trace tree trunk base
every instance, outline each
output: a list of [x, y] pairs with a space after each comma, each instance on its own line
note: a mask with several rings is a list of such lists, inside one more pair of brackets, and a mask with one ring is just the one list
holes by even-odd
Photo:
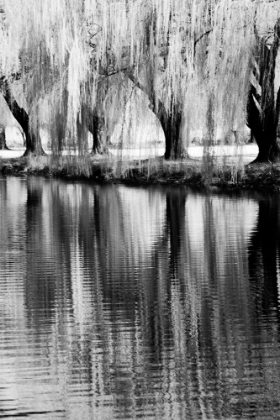
[[178, 155], [172, 157], [172, 155], [168, 157], [167, 155], [166, 157], [166, 153], [164, 154], [163, 159], [167, 161], [175, 160], [178, 161], [182, 160], [183, 161], [189, 161], [187, 160], [193, 161], [197, 161], [201, 160], [200, 158], [192, 157], [191, 157], [186, 148], [182, 148], [181, 153]]
[[42, 149], [38, 151], [33, 151], [26, 149], [23, 155], [23, 157], [38, 157], [47, 156], [47, 153]]
[[107, 146], [102, 146], [102, 145], [98, 147], [93, 147], [90, 153], [90, 156], [102, 155], [103, 156], [109, 156], [110, 154], [109, 150]]
[[270, 154], [265, 154], [259, 153], [255, 159], [247, 165], [262, 164], [266, 164], [264, 163], [271, 164], [280, 162], [280, 151], [277, 152], [272, 155]]

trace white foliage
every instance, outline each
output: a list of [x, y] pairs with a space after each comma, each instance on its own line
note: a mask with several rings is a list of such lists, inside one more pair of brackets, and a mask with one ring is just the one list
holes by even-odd
[[[57, 101], [61, 101], [64, 89], [68, 90], [68, 120], [75, 125], [80, 113], [81, 105], [85, 102], [93, 108], [98, 105], [97, 101], [106, 99], [105, 110], [110, 113], [116, 105], [116, 97], [121, 107], [126, 103], [125, 89], [110, 75], [114, 73], [132, 71], [147, 89], [152, 89], [154, 97], [162, 101], [170, 113], [174, 103], [187, 113], [189, 122], [191, 118], [191, 104], [185, 104], [195, 96], [194, 86], [204, 87], [197, 90], [197, 95], [201, 94], [201, 101], [194, 99], [206, 116], [209, 96], [213, 102], [213, 112], [217, 121], [227, 127], [238, 126], [244, 122], [246, 97], [248, 85], [251, 54], [255, 37], [255, 27], [260, 34], [273, 32], [273, 24], [280, 15], [280, 2], [240, 0], [55, 0], [2, 0], [5, 17], [0, 15], [1, 72], [8, 75], [21, 68], [23, 75], [22, 80], [30, 109], [35, 110], [40, 100], [56, 86]], [[100, 89], [108, 89], [107, 97], [98, 93]], [[112, 91], [116, 91], [121, 87], [120, 91], [112, 96]]]

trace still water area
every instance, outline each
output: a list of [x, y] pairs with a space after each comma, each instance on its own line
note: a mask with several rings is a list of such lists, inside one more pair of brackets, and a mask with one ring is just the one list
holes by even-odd
[[280, 194], [251, 192], [199, 192], [183, 187], [135, 187], [120, 185], [103, 185], [38, 178], [0, 177], [0, 418], [44, 420], [181, 419], [278, 419], [280, 415]]

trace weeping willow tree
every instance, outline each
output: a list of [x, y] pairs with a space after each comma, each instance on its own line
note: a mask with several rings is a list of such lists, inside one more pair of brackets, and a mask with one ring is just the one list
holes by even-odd
[[[70, 7], [67, 1], [59, 3], [55, 1], [39, 2], [14, 1], [10, 2], [3, 1], [3, 7], [5, 14], [5, 22], [2, 38], [1, 71], [5, 76], [4, 95], [15, 116], [22, 125], [26, 135], [27, 153], [43, 154], [40, 138], [40, 127], [42, 123], [49, 125], [54, 149], [60, 149], [68, 140], [69, 144], [76, 143], [77, 122], [81, 107], [82, 88], [88, 64], [83, 62], [86, 56], [80, 49], [82, 13], [79, 9], [77, 2]], [[19, 74], [26, 105], [26, 109], [19, 107], [11, 89], [10, 84], [15, 74]]]
[[278, 132], [280, 113], [280, 80], [275, 77], [277, 70], [279, 71], [280, 57], [278, 53], [280, 42], [280, 18], [278, 18], [272, 36], [271, 44], [266, 37], [257, 36], [257, 43], [255, 47], [253, 58], [253, 68], [249, 93], [248, 106], [248, 124], [255, 139], [259, 147], [259, 152], [255, 162], [263, 162], [279, 160], [280, 154], [280, 148], [277, 139], [280, 133]]
[[[235, 142], [239, 142], [246, 122], [248, 97], [252, 83], [252, 61], [260, 38], [259, 23], [264, 10], [271, 8], [271, 1], [234, 0], [60, 0], [2, 0], [3, 16], [0, 34], [1, 47], [0, 70], [6, 99], [26, 134], [28, 152], [43, 154], [40, 139], [40, 128], [43, 124], [49, 127], [53, 151], [58, 154], [65, 146], [77, 148], [81, 154], [88, 153], [87, 140], [88, 130], [93, 134], [93, 152], [106, 152], [111, 133], [124, 114], [128, 98], [128, 87], [132, 84], [147, 95], [152, 110], [159, 120], [166, 138], [166, 158], [179, 158], [191, 139], [191, 127], [201, 126], [205, 144], [211, 144], [217, 140], [218, 132], [222, 139], [231, 131]], [[20, 107], [10, 86], [16, 77], [21, 82], [27, 109]], [[275, 68], [279, 42], [275, 40], [273, 48], [274, 61], [261, 59], [265, 68]], [[258, 123], [252, 123], [251, 115], [256, 113], [252, 105], [248, 120], [253, 132], [259, 131]], [[274, 82], [275, 71], [267, 72], [271, 87]], [[260, 112], [253, 120], [266, 120]], [[278, 4], [272, 20], [277, 21]], [[263, 90], [267, 89], [268, 83], [264, 83]], [[266, 109], [266, 99], [262, 108]], [[130, 114], [131, 119], [138, 117]], [[252, 97], [254, 105], [256, 96]], [[260, 148], [262, 142], [257, 140]]]
[[[235, 143], [239, 142], [246, 123], [246, 109], [251, 68], [250, 63], [254, 41], [254, 22], [256, 10], [252, 1], [222, 1], [213, 3], [208, 11], [206, 31], [204, 26], [200, 27], [201, 36], [196, 39], [195, 76], [186, 91], [185, 104], [186, 113], [189, 121], [197, 121], [195, 105], [201, 112], [199, 124], [203, 130], [204, 145], [208, 146], [218, 141], [225, 142], [230, 132]], [[196, 100], [199, 94], [204, 98]]]

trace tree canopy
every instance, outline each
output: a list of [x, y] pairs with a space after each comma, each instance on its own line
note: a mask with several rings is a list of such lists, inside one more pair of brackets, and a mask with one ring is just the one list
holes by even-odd
[[[161, 123], [169, 150], [167, 157], [177, 157], [192, 137], [194, 131], [199, 127], [206, 142], [211, 143], [219, 137], [223, 139], [229, 131], [235, 133], [236, 141], [247, 121], [247, 110], [248, 94], [254, 76], [254, 52], [260, 39], [264, 39], [268, 49], [273, 45], [274, 27], [280, 16], [280, 1], [266, 0], [66, 0], [1, 0], [0, 61], [0, 75], [12, 86], [11, 90], [18, 103], [23, 103], [35, 136], [39, 136], [39, 126], [45, 124], [50, 128], [53, 144], [76, 145], [83, 152], [84, 132], [89, 129], [97, 138], [101, 131], [107, 134], [95, 141], [106, 143], [128, 100], [131, 85], [143, 91], [149, 100], [151, 108]], [[23, 95], [24, 101], [17, 97], [19, 91]], [[133, 114], [129, 118], [138, 118]], [[98, 125], [104, 126], [102, 131]], [[260, 85], [258, 79], [255, 84]]]

